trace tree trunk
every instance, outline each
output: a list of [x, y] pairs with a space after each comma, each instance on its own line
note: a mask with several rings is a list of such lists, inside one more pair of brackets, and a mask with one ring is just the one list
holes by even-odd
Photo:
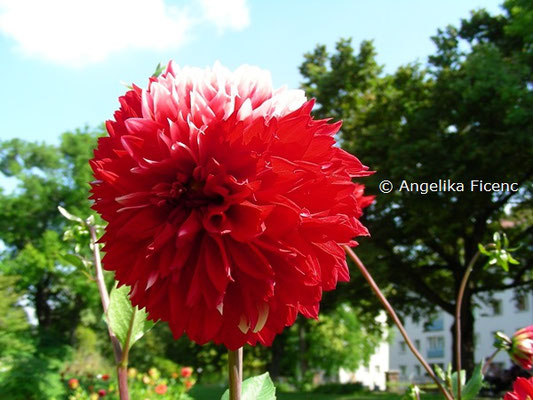
[[36, 286], [35, 295], [35, 309], [36, 315], [39, 325], [39, 330], [47, 330], [51, 323], [51, 311], [50, 307], [48, 303], [49, 289], [48, 282], [48, 278], [42, 278]]
[[307, 320], [303, 316], [299, 316], [298, 321], [298, 326], [299, 348], [299, 363], [300, 383], [305, 381], [308, 368], [307, 351], [307, 340], [306, 336], [307, 326]]
[[[475, 342], [474, 344], [475, 337], [474, 320], [472, 302], [472, 297], [467, 288], [463, 301], [461, 312], [461, 368], [467, 371], [467, 377], [470, 377], [475, 366]], [[456, 349], [455, 321], [451, 328], [453, 340], [452, 347], [452, 362], [455, 371], [457, 365], [455, 349]]]
[[286, 335], [287, 329], [284, 332], [276, 337], [271, 347], [271, 359], [269, 363], [267, 368], [270, 375], [273, 380], [278, 380], [281, 375], [281, 362], [283, 357], [283, 353], [285, 342]]

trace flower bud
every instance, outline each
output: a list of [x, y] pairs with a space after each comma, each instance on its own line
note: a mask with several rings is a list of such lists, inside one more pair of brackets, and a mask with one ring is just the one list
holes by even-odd
[[510, 348], [508, 351], [512, 361], [519, 365], [526, 370], [530, 370], [533, 366], [533, 325], [530, 325], [515, 332], [511, 339], [511, 343]]

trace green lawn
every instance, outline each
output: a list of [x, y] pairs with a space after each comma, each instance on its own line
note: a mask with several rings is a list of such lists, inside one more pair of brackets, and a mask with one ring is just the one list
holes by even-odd
[[[311, 393], [278, 393], [276, 397], [280, 400], [304, 400], [308, 399], [315, 400], [398, 400], [402, 397], [397, 394], [361, 392], [350, 395], [334, 395]], [[192, 389], [190, 393], [195, 400], [219, 400], [225, 389], [215, 386], [208, 386], [198, 385]], [[437, 400], [441, 398], [437, 395], [425, 394], [421, 396], [423, 400]]]

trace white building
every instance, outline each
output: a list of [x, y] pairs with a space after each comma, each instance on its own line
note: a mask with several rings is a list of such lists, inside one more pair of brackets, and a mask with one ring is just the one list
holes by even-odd
[[[512, 289], [494, 295], [494, 302], [489, 306], [481, 305], [475, 309], [475, 359], [476, 363], [489, 356], [494, 352], [494, 332], [501, 331], [510, 337], [518, 329], [533, 324], [533, 293], [522, 295], [517, 297]], [[452, 336], [451, 329], [453, 322], [453, 318], [450, 314], [440, 311], [430, 324], [424, 324], [428, 321], [421, 321], [417, 325], [410, 318], [406, 319], [404, 325], [409, 336], [422, 355], [430, 365], [437, 364], [444, 369], [452, 360]], [[400, 381], [410, 381], [416, 383], [427, 381], [423, 368], [410, 351], [400, 333], [396, 329], [396, 333], [390, 347], [389, 356], [389, 369], [400, 373]], [[501, 352], [495, 358], [493, 364], [502, 369], [508, 369], [512, 364], [507, 354]]]
[[[370, 358], [368, 363], [360, 367], [355, 371], [349, 371], [342, 368], [339, 371], [339, 383], [359, 382], [369, 389], [373, 389], [386, 390], [386, 385], [385, 372], [389, 370], [389, 342], [385, 336], [382, 343], [378, 347], [375, 352]], [[383, 310], [375, 320], [383, 326], [385, 331], [387, 331], [386, 324], [387, 317]]]
[[371, 356], [368, 364], [360, 367], [354, 372], [345, 370], [341, 368], [339, 372], [339, 383], [359, 382], [369, 389], [373, 389], [386, 390], [386, 381], [385, 372], [389, 370], [389, 342], [382, 342], [375, 353]]

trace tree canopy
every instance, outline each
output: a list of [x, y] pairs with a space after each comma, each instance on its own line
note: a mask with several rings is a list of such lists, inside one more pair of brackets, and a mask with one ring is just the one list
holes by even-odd
[[[340, 40], [331, 54], [324, 46], [317, 46], [313, 52], [306, 54], [300, 70], [304, 78], [303, 87], [309, 95], [317, 99], [317, 116], [344, 120], [341, 135], [342, 145], [377, 172], [364, 182], [368, 193], [377, 195], [376, 202], [366, 212], [371, 239], [365, 240], [358, 251], [382, 286], [387, 287], [393, 303], [406, 313], [429, 311], [437, 306], [453, 314], [459, 284], [467, 266], [478, 250], [478, 243], [489, 243], [494, 231], [505, 231], [512, 244], [527, 243], [531, 241], [533, 155], [532, 34], [530, 21], [533, 15], [533, 7], [529, 1], [505, 1], [505, 15], [491, 15], [484, 10], [475, 11], [457, 27], [448, 26], [432, 38], [437, 49], [425, 65], [414, 63], [400, 67], [393, 74], [384, 74], [376, 61], [376, 53], [372, 43], [365, 40], [355, 52], [349, 40]], [[471, 371], [473, 367], [473, 298], [511, 287], [532, 288], [531, 247], [522, 246], [518, 253], [521, 263], [507, 273], [500, 268], [476, 266], [466, 293], [462, 317], [464, 353], [463, 364]], [[466, 190], [429, 192], [399, 190], [401, 183], [438, 183], [440, 179], [463, 183]], [[515, 183], [519, 190], [503, 192], [470, 189], [472, 180], [495, 183]], [[383, 180], [390, 180], [396, 188], [390, 193], [380, 193], [378, 184]]]

